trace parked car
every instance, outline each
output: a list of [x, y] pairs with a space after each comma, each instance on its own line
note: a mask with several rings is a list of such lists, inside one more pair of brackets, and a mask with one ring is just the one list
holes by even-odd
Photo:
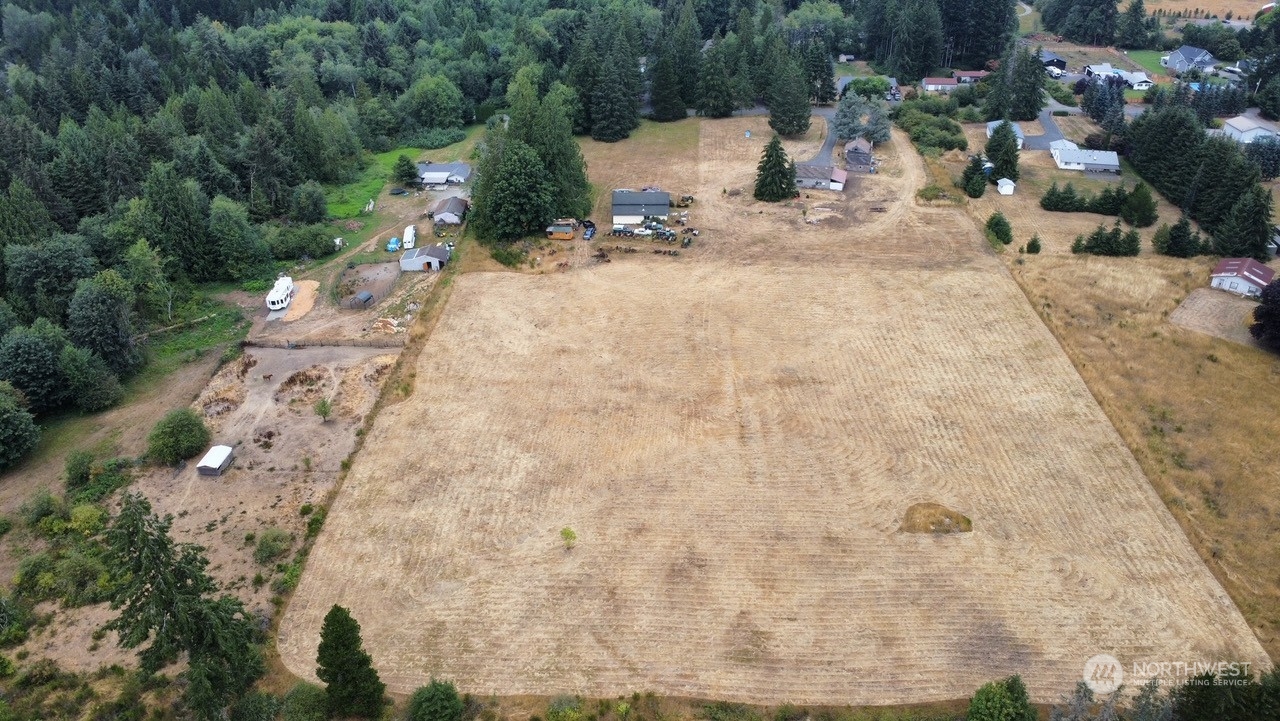
[[647, 228], [640, 228], [633, 231], [634, 235], [641, 236], [649, 236], [653, 234], [653, 231]]
[[401, 245], [400, 237], [392, 237], [388, 242], [386, 248], [387, 252], [395, 252], [399, 250]]
[[407, 195], [408, 191], [404, 188], [396, 187], [398, 188], [393, 188], [390, 192], [391, 195], [398, 196]]

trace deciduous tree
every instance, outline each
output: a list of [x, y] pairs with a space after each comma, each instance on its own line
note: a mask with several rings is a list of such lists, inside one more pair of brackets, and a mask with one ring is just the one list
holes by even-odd
[[134, 292], [129, 282], [113, 269], [109, 269], [80, 282], [70, 304], [67, 332], [72, 343], [96, 354], [116, 375], [127, 376], [141, 365], [142, 359], [133, 339], [135, 332], [133, 321]]
[[40, 431], [33, 418], [23, 404], [24, 397], [8, 382], [0, 380], [0, 471], [11, 468], [36, 446], [40, 437]]

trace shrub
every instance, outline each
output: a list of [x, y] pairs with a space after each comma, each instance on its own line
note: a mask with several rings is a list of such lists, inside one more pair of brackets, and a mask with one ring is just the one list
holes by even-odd
[[404, 140], [404, 144], [427, 149], [439, 149], [466, 139], [466, 133], [460, 129], [450, 128], [443, 129], [432, 129], [419, 132]]
[[24, 523], [30, 527], [37, 527], [45, 518], [62, 516], [66, 513], [65, 505], [61, 498], [55, 496], [47, 489], [42, 489], [20, 506], [19, 513]]
[[333, 234], [329, 226], [322, 224], [284, 227], [273, 226], [266, 231], [266, 241], [274, 258], [278, 260], [296, 260], [322, 258], [334, 253]]
[[204, 449], [210, 443], [210, 433], [199, 416], [189, 408], [182, 408], [171, 411], [156, 424], [148, 438], [148, 456], [159, 463], [174, 465], [181, 461], [192, 457]]
[[271, 281], [264, 279], [251, 279], [244, 281], [241, 285], [241, 289], [246, 292], [257, 294], [269, 291], [273, 285]]
[[942, 188], [936, 185], [931, 184], [917, 191], [917, 195], [921, 200], [932, 201], [940, 199], [945, 194]]
[[525, 261], [526, 255], [523, 251], [510, 245], [501, 245], [490, 248], [490, 253], [494, 260], [507, 267], [512, 268], [520, 267]]
[[280, 528], [269, 528], [258, 537], [253, 559], [260, 564], [266, 564], [278, 558], [287, 552], [292, 543], [292, 535]]
[[30, 618], [28, 610], [11, 597], [0, 595], [0, 646], [11, 646], [23, 642], [27, 637], [27, 629]]
[[1062, 117], [1066, 117], [1070, 115], [1069, 111], [1061, 110], [1056, 110], [1051, 112], [1053, 116]]
[[68, 491], [89, 484], [94, 456], [92, 452], [84, 450], [78, 450], [67, 454], [64, 467]]
[[583, 717], [580, 698], [569, 696], [560, 696], [552, 700], [548, 707], [545, 717], [546, 721], [582, 721]]
[[307, 538], [314, 538], [321, 530], [327, 515], [327, 509], [324, 507], [318, 507], [308, 519], [306, 534]]
[[[1058, 82], [1046, 82], [1046, 88], [1047, 92], [1054, 100], [1063, 105], [1074, 107], [1078, 104], [1070, 88]], [[1055, 116], [1058, 114], [1067, 115], [1067, 111], [1054, 111]]]
[[464, 705], [455, 687], [451, 682], [432, 679], [428, 685], [417, 689], [410, 698], [407, 709], [406, 721], [460, 721], [463, 715]]
[[230, 713], [230, 721], [274, 721], [281, 705], [280, 700], [274, 695], [258, 692], [250, 692], [238, 700], [232, 707]]
[[1042, 249], [1041, 241], [1037, 233], [1028, 242], [1026, 246], [1026, 252], [1029, 254], [1039, 254]]
[[281, 714], [284, 721], [325, 721], [327, 716], [325, 690], [315, 685], [304, 682], [298, 682], [284, 697], [281, 707]]
[[133, 462], [127, 458], [117, 458], [106, 461], [92, 469], [89, 483], [75, 492], [71, 499], [77, 503], [95, 503], [106, 498], [119, 489], [129, 485], [132, 481], [132, 472]]
[[997, 211], [987, 221], [985, 227], [988, 234], [996, 240], [1005, 245], [1011, 244], [1013, 240], [1013, 235], [1011, 227], [1007, 219], [1001, 212]]
[[7, 517], [0, 516], [0, 537], [2, 537], [11, 531], [13, 527], [13, 521]]

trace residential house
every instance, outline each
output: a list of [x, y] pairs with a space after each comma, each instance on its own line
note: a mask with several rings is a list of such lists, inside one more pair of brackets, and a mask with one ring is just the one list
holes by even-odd
[[469, 203], [466, 199], [458, 197], [452, 197], [439, 200], [432, 209], [432, 216], [435, 224], [460, 225], [469, 209]]
[[945, 92], [949, 92], [955, 89], [959, 82], [954, 78], [927, 77], [922, 79], [921, 84], [922, 88], [926, 91]]
[[1120, 174], [1120, 165], [1118, 155], [1112, 151], [1082, 150], [1076, 144], [1069, 141], [1061, 140], [1050, 143], [1050, 151], [1058, 168], [1066, 170], [1079, 170], [1087, 172], [1109, 173]]
[[1273, 280], [1275, 274], [1273, 270], [1251, 258], [1229, 258], [1221, 260], [1211, 273], [1211, 283], [1212, 287], [1245, 296], [1258, 297], [1261, 293], [1263, 288]]
[[670, 194], [662, 191], [637, 191], [621, 189], [612, 192], [612, 223], [616, 225], [641, 224], [648, 218], [666, 219], [670, 212]]
[[1045, 68], [1053, 67], [1065, 72], [1067, 68], [1067, 63], [1066, 59], [1048, 50], [1041, 49], [1039, 55], [1041, 61]]
[[873, 165], [872, 144], [864, 138], [859, 137], [845, 144], [844, 149], [845, 167], [847, 171], [864, 173], [871, 172]]
[[469, 180], [472, 172], [470, 165], [465, 163], [424, 163], [417, 164], [420, 182], [425, 185], [440, 185], [448, 183], [464, 183]]
[[803, 164], [796, 166], [796, 189], [829, 189], [833, 170], [833, 166]]
[[990, 75], [989, 71], [981, 70], [972, 71], [958, 70], [952, 73], [959, 84], [972, 84], [980, 81]]
[[1153, 86], [1153, 82], [1144, 72], [1131, 72], [1116, 68], [1106, 63], [1085, 66], [1085, 75], [1097, 79], [1105, 79], [1113, 77], [1121, 78], [1130, 89], [1145, 91]]
[[1190, 46], [1184, 45], [1173, 52], [1169, 55], [1161, 57], [1160, 62], [1161, 66], [1168, 68], [1179, 74], [1194, 69], [1206, 70], [1212, 67], [1217, 61], [1207, 50]]
[[1224, 122], [1223, 131], [1224, 136], [1232, 139], [1241, 144], [1248, 144], [1264, 138], [1276, 137], [1276, 132], [1253, 119], [1244, 115], [1240, 115], [1229, 119]]
[[[1018, 123], [1011, 122], [1010, 124], [1016, 137], [1017, 147], [1021, 151], [1025, 139], [1024, 132]], [[986, 129], [986, 137], [991, 138], [995, 131], [1004, 121], [1000, 120], [987, 122]]]

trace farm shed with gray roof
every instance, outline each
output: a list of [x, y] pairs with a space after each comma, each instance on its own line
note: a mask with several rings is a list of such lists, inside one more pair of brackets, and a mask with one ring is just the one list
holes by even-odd
[[614, 225], [642, 224], [646, 217], [667, 218], [670, 212], [670, 194], [662, 191], [646, 191], [614, 190], [612, 194], [612, 221]]

